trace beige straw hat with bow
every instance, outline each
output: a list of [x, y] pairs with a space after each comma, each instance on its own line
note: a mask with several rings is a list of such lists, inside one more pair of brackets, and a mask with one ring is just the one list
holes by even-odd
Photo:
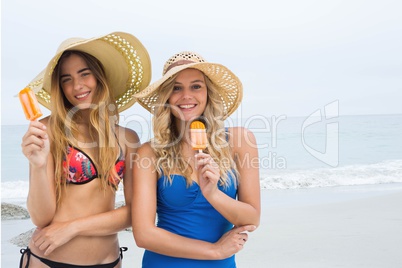
[[160, 87], [166, 80], [183, 70], [189, 68], [197, 69], [204, 73], [212, 82], [217, 88], [223, 104], [224, 110], [223, 118], [227, 118], [229, 116], [237, 109], [241, 102], [243, 94], [243, 87], [241, 82], [235, 74], [226, 67], [220, 64], [206, 62], [198, 53], [185, 51], [176, 54], [166, 61], [163, 69], [162, 78], [153, 83], [140, 92], [134, 95], [138, 102], [140, 104], [149, 111], [152, 112], [158, 100]]
[[151, 78], [151, 63], [149, 55], [146, 49], [143, 45], [137, 38], [130, 34], [122, 32], [115, 32], [102, 36], [88, 39], [80, 38], [71, 38], [64, 41], [59, 47], [55, 55], [50, 61], [45, 69], [38, 75], [37, 75], [27, 87], [31, 88], [35, 93], [39, 102], [48, 109], [50, 106], [51, 78], [54, 69], [58, 62], [61, 55], [68, 50], [76, 50], [85, 52], [97, 58], [103, 65], [110, 87], [114, 93], [118, 108], [120, 112], [128, 108], [134, 104], [136, 100], [133, 95], [137, 93], [149, 85]]

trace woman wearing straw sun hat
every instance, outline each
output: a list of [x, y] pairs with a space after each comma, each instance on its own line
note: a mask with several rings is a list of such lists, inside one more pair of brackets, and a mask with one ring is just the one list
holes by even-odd
[[[247, 240], [247, 231], [253, 231], [258, 226], [260, 217], [260, 196], [258, 154], [254, 135], [245, 128], [238, 127], [224, 128], [224, 120], [234, 112], [240, 103], [242, 96], [242, 85], [239, 79], [226, 67], [220, 64], [206, 62], [201, 56], [193, 52], [181, 52], [171, 57], [164, 66], [162, 78], [135, 95], [141, 105], [153, 113], [153, 126], [154, 138], [149, 142], [144, 144], [138, 149], [133, 171], [134, 182], [133, 187], [132, 215], [133, 233], [137, 245], [146, 249], [143, 258], [143, 267], [236, 267], [234, 254], [241, 250]], [[190, 126], [196, 118], [206, 124], [208, 145], [203, 152], [196, 152], [192, 146]]]
[[[137, 38], [130, 34], [122, 32], [115, 32], [102, 36], [88, 39], [78, 38], [70, 38], [63, 42], [45, 69], [28, 85], [35, 93], [40, 103], [51, 111], [50, 116], [38, 121], [32, 121], [22, 141], [22, 151], [29, 161], [30, 171], [30, 181], [27, 205], [32, 221], [37, 227], [27, 248], [22, 250], [20, 267], [121, 267], [122, 252], [127, 248], [120, 248], [117, 237], [117, 232], [131, 225], [130, 210], [132, 182], [132, 166], [125, 163], [125, 159], [130, 159], [139, 145], [139, 139], [134, 131], [118, 125], [119, 112], [125, 110], [135, 103], [134, 95], [149, 85], [151, 68], [149, 56], [146, 49]], [[116, 209], [114, 207], [116, 191], [120, 184], [124, 185], [125, 205]]]

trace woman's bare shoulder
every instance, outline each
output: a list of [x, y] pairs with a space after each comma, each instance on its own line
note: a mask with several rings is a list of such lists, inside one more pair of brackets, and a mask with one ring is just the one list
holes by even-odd
[[147, 142], [143, 144], [142, 144], [138, 150], [138, 154], [141, 156], [146, 156], [154, 158], [155, 157], [155, 153], [154, 150], [151, 145], [151, 142]]
[[250, 139], [255, 139], [254, 135], [252, 131], [244, 127], [229, 127], [228, 130], [229, 135], [229, 139], [237, 140]]
[[118, 137], [120, 143], [123, 143], [129, 146], [133, 146], [137, 148], [140, 146], [140, 140], [138, 135], [136, 131], [132, 129], [124, 127], [117, 125], [116, 128], [116, 134]]
[[228, 127], [229, 138], [229, 142], [232, 147], [237, 151], [237, 149], [244, 148], [250, 148], [248, 147], [256, 148], [256, 139], [252, 131], [244, 127], [230, 127], [229, 129]]

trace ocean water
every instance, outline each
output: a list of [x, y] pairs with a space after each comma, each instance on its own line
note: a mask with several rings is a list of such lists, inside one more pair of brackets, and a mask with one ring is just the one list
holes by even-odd
[[[267, 117], [259, 115], [254, 117], [228, 120], [227, 126], [240, 125], [252, 131], [256, 137], [259, 156], [259, 163], [253, 160], [242, 164], [258, 165], [260, 170], [261, 189], [289, 189], [315, 187], [345, 186], [402, 182], [402, 115], [382, 115], [342, 116], [329, 118], [313, 117], [297, 117], [275, 116]], [[3, 202], [24, 203], [28, 192], [28, 162], [21, 152], [21, 139], [27, 129], [27, 125], [1, 125], [1, 198]], [[147, 141], [152, 134], [139, 131], [134, 123], [132, 128], [138, 132], [142, 142]], [[122, 196], [121, 188], [117, 195]], [[143, 127], [145, 122], [140, 122]]]

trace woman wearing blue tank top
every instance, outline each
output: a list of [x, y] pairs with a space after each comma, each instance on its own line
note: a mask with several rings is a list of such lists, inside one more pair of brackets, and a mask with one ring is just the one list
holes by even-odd
[[[220, 64], [206, 62], [200, 55], [192, 52], [181, 52], [171, 57], [164, 66], [163, 77], [134, 96], [142, 106], [153, 113], [153, 126], [154, 138], [139, 148], [133, 170], [133, 189], [132, 212], [133, 235], [137, 245], [145, 249], [141, 267], [192, 267], [236, 267], [235, 254], [242, 249], [248, 238], [247, 233], [256, 229], [260, 220], [260, 194], [258, 152], [254, 135], [247, 129], [240, 127], [224, 128], [224, 120], [237, 109], [242, 97], [242, 83], [228, 68]], [[201, 153], [192, 149], [190, 137], [190, 125], [195, 119], [203, 121], [206, 125], [208, 145]]]

